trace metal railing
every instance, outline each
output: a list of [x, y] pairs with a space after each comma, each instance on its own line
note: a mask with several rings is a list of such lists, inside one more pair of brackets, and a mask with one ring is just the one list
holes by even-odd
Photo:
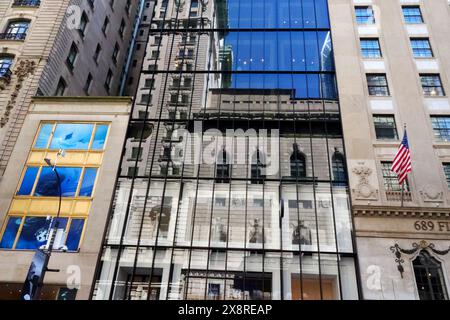
[[0, 40], [23, 40], [25, 39], [27, 34], [25, 33], [0, 33]]

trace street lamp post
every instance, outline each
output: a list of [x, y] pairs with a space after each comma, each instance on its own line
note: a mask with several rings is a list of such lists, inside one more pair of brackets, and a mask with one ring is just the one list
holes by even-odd
[[43, 160], [47, 163], [48, 167], [52, 167], [52, 171], [54, 172], [57, 179], [58, 189], [59, 201], [58, 205], [58, 209], [54, 225], [52, 221], [50, 228], [51, 233], [52, 232], [48, 250], [49, 256], [50, 257], [52, 252], [56, 236], [57, 231], [59, 226], [59, 218], [61, 209], [62, 201], [62, 194], [61, 181], [60, 176], [56, 168], [56, 163], [52, 164], [50, 159], [47, 158]]

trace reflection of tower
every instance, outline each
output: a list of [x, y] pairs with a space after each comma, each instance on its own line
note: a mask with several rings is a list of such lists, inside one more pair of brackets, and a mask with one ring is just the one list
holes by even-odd
[[232, 83], [232, 74], [231, 74], [233, 62], [233, 53], [232, 46], [230, 45], [226, 45], [225, 47], [221, 48], [219, 53], [220, 69], [222, 71], [229, 72], [231, 73], [226, 73], [222, 74], [221, 87], [222, 88], [230, 88]]
[[[334, 71], [333, 51], [331, 38], [331, 34], [332, 33], [328, 32], [326, 37], [324, 40], [323, 45], [321, 49], [321, 71]], [[336, 90], [334, 75], [328, 74], [320, 74], [321, 83], [321, 87], [322, 95], [325, 99], [336, 99], [337, 95]]]

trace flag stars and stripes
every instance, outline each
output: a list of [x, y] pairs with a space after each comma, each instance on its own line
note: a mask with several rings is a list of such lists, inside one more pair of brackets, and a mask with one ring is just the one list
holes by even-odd
[[397, 174], [398, 180], [401, 186], [407, 179], [408, 175], [412, 170], [411, 157], [408, 140], [406, 130], [404, 136], [398, 150], [393, 162], [391, 169], [391, 171]]

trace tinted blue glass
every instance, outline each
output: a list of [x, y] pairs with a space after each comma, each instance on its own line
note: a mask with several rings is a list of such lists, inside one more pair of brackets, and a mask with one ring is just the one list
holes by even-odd
[[49, 139], [53, 128], [53, 124], [44, 124], [42, 125], [36, 141], [34, 147], [39, 149], [43, 149], [47, 148], [48, 142]]
[[93, 143], [91, 149], [97, 150], [101, 150], [104, 148], [105, 142], [107, 135], [109, 126], [107, 125], [97, 125]]
[[[59, 192], [57, 178], [55, 172], [49, 167], [44, 167], [42, 169], [34, 195], [37, 196], [50, 196], [54, 197], [59, 196]], [[61, 191], [63, 197], [74, 197], [76, 192], [81, 172], [81, 168], [67, 167], [58, 167], [57, 170], [60, 176], [61, 180]]]
[[97, 169], [95, 168], [86, 168], [85, 171], [83, 181], [80, 189], [79, 196], [84, 196], [88, 197], [92, 196], [92, 193], [97, 173]]
[[28, 167], [26, 171], [20, 187], [17, 193], [17, 195], [22, 196], [26, 196], [31, 194], [33, 186], [35, 182], [36, 178], [39, 168], [37, 167]]
[[[231, 50], [231, 71], [334, 71], [333, 54], [330, 32], [325, 31], [287, 32], [249, 32], [243, 31], [241, 32], [231, 32], [227, 34], [223, 46], [224, 52]], [[227, 68], [227, 64], [222, 67]]]
[[66, 242], [66, 246], [67, 246], [69, 251], [77, 251], [79, 246], [80, 241], [84, 225], [85, 220], [83, 219], [72, 219], [71, 223], [70, 228]]
[[78, 124], [69, 123], [65, 124], [58, 124], [55, 131], [50, 147], [52, 149], [63, 149], [67, 150], [72, 149], [87, 149], [89, 145], [91, 138], [94, 125], [92, 124]]
[[[218, 6], [219, 18], [220, 22], [224, 21], [224, 27], [235, 28], [264, 28], [268, 29], [273, 28], [329, 28], [327, 1], [325, 0], [227, 0], [228, 9], [226, 12]], [[222, 18], [221, 13], [228, 15]]]
[[[16, 246], [16, 249], [26, 249], [33, 250], [37, 249], [41, 246], [46, 244], [49, 230], [50, 224], [52, 220], [45, 217], [26, 217], [19, 239]], [[65, 228], [67, 224], [67, 218], [60, 218], [59, 228]]]
[[233, 74], [231, 84], [231, 88], [236, 89], [263, 89], [276, 90], [280, 89], [293, 91], [292, 93], [293, 97], [298, 99], [303, 98], [308, 98], [317, 99], [321, 98], [328, 99], [336, 99], [336, 89], [335, 78], [333, 74], [310, 74], [308, 75], [302, 74]]
[[13, 247], [16, 236], [21, 223], [22, 219], [21, 217], [10, 217], [9, 219], [4, 233], [2, 239], [0, 243], [0, 248], [5, 248], [10, 249]]

